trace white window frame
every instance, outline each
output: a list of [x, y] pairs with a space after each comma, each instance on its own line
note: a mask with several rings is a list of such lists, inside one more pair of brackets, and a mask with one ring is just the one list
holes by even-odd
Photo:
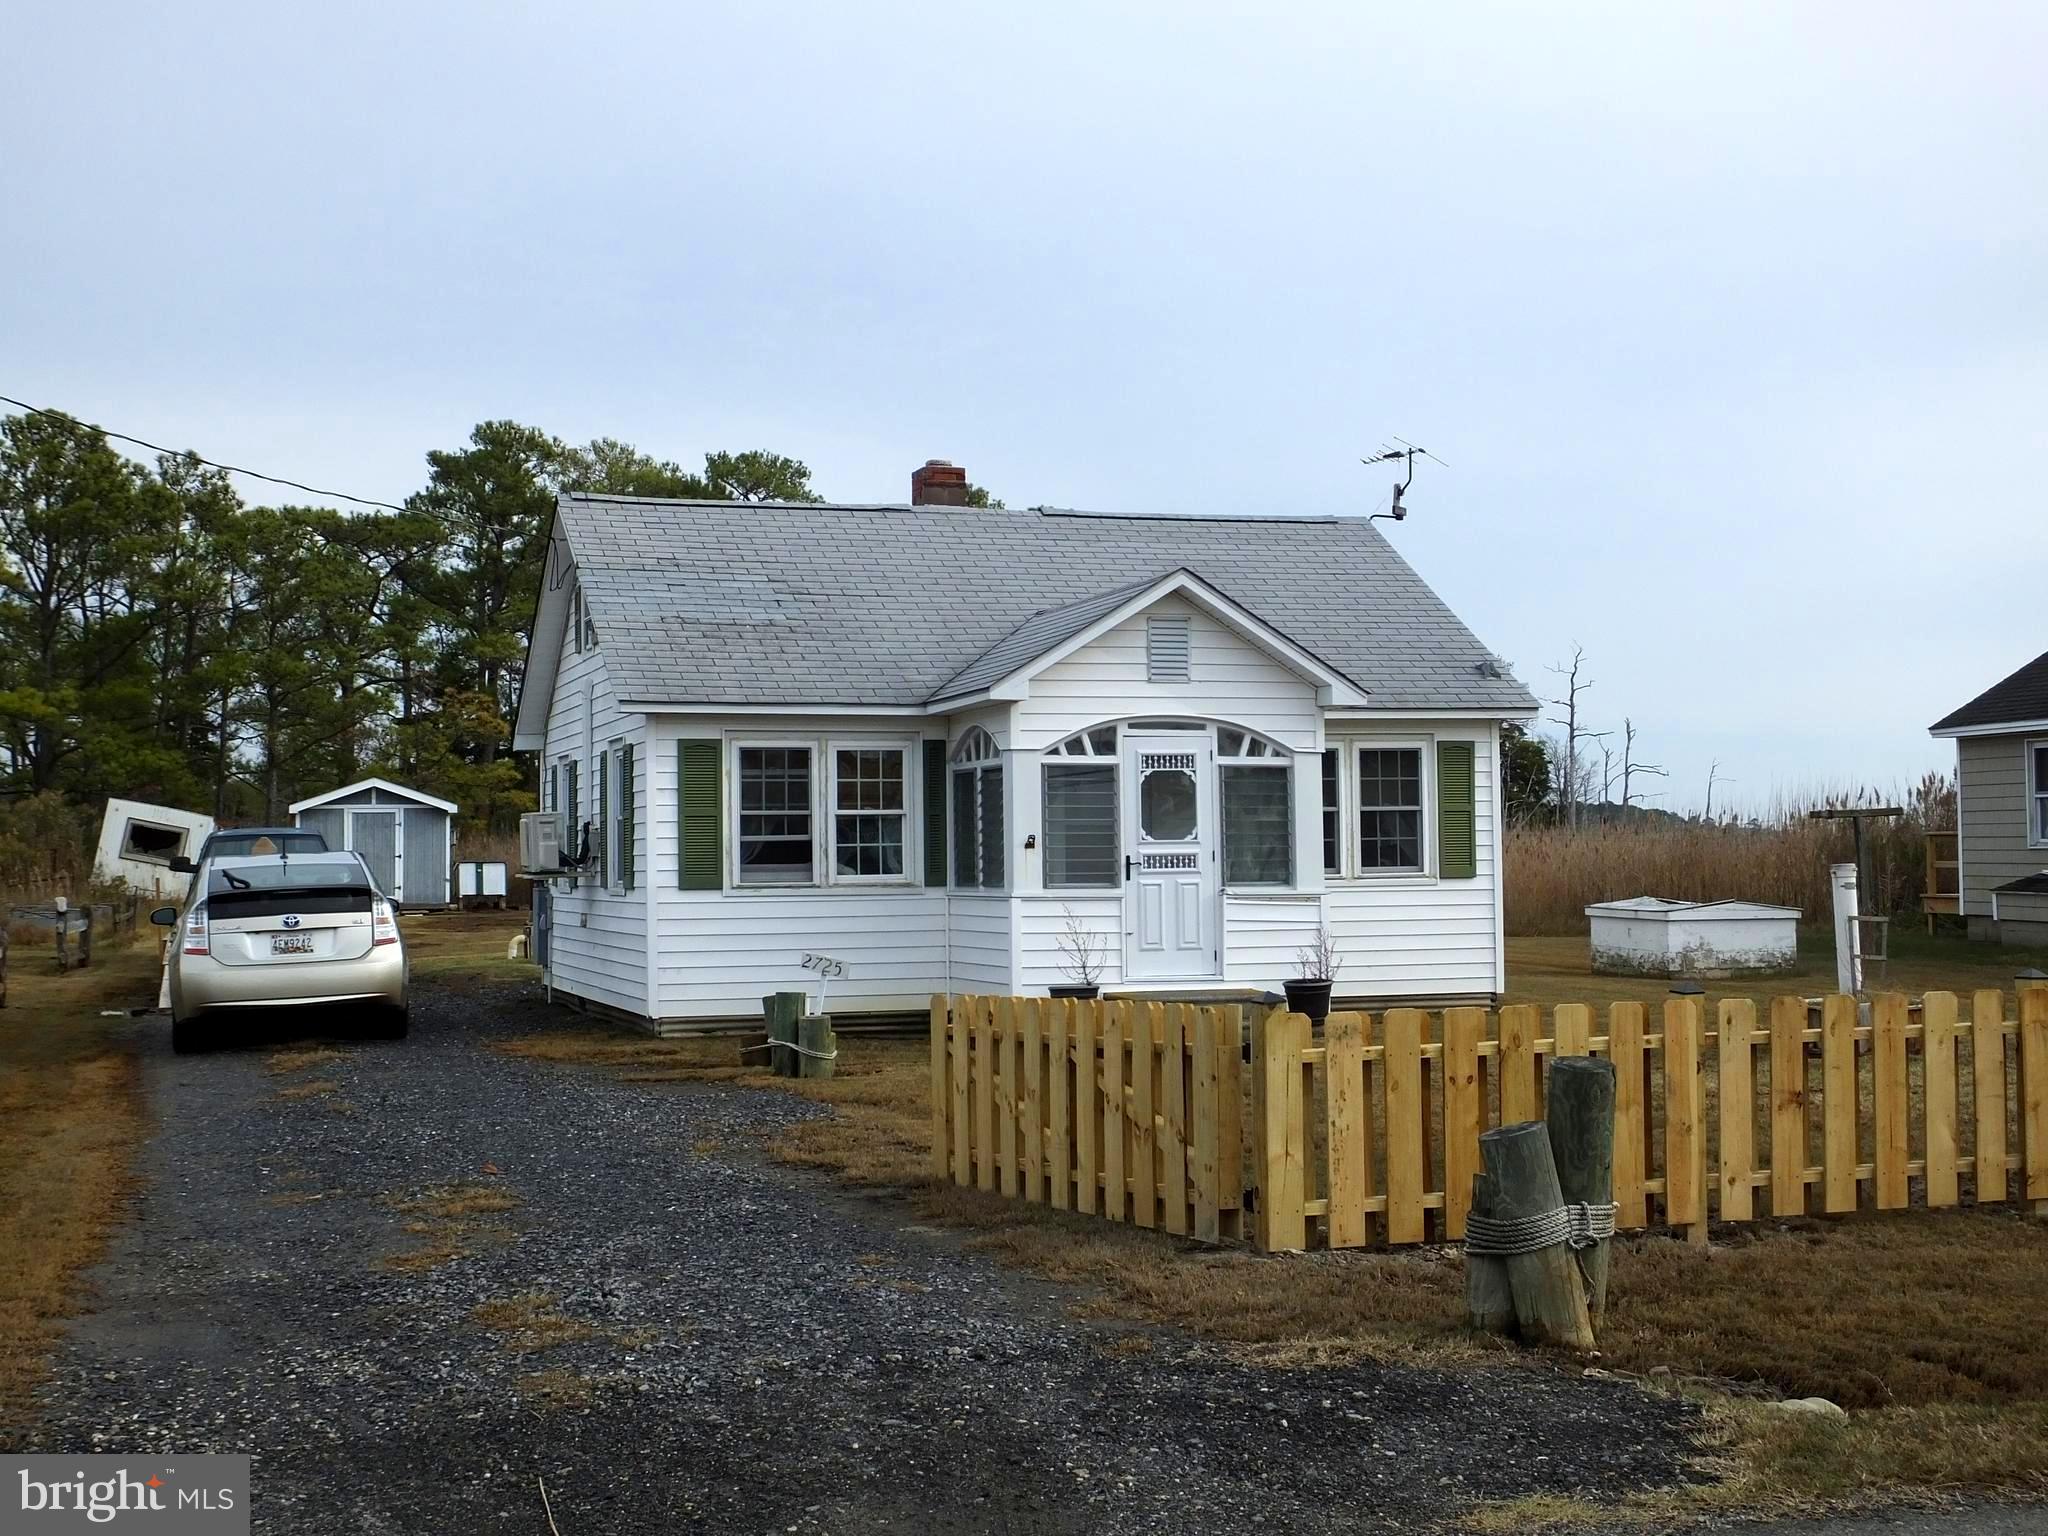
[[[970, 725], [947, 745], [947, 803], [944, 809], [948, 827], [947, 890], [966, 895], [1001, 895], [1009, 893], [1014, 879], [1010, 849], [1013, 832], [1010, 824], [1009, 805], [1012, 775], [1009, 757], [1001, 742], [983, 725]], [[982, 772], [992, 767], [1000, 771], [1004, 877], [1000, 885], [962, 884], [958, 877], [959, 842], [955, 815], [959, 797], [959, 777], [969, 774], [979, 796]], [[974, 820], [977, 854], [977, 876], [986, 867], [980, 844], [982, 822], [978, 798]], [[971, 741], [977, 748], [986, 742], [986, 753], [963, 757]]]
[[[1324, 748], [1338, 748], [1338, 818], [1340, 869], [1325, 872], [1326, 883], [1434, 885], [1437, 881], [1435, 739], [1434, 735], [1360, 735], [1332, 731], [1325, 737]], [[1419, 753], [1421, 798], [1420, 830], [1422, 859], [1420, 867], [1400, 869], [1363, 868], [1358, 849], [1360, 822], [1358, 755], [1360, 750], [1409, 750]], [[1318, 864], [1322, 859], [1319, 815], [1315, 854]], [[1317, 775], [1320, 784], [1321, 764], [1318, 760]]]
[[2048, 749], [2048, 737], [2028, 739], [2024, 744], [2023, 781], [2027, 785], [2026, 811], [2029, 848], [2048, 848], [2048, 836], [2044, 836], [2044, 824], [2048, 824], [2048, 783], [2038, 779], [2036, 775], [2037, 753], [2042, 749]]
[[[818, 737], [794, 736], [739, 736], [727, 739], [729, 861], [726, 881], [730, 891], [747, 893], [818, 889], [821, 885], [820, 820], [823, 800], [818, 758], [823, 749]], [[751, 749], [800, 749], [810, 752], [812, 767], [809, 777], [811, 833], [811, 877], [807, 880], [743, 882], [740, 878], [743, 860], [741, 837], [741, 752]]]
[[[622, 804], [621, 788], [626, 772], [626, 740], [615, 737], [606, 747], [609, 757], [607, 780], [610, 802], [607, 807], [604, 834], [607, 840], [606, 889], [613, 894], [626, 894], [628, 890], [624, 880], [621, 853], [624, 842], [632, 837], [632, 829], [625, 825], [621, 812]], [[638, 794], [634, 799], [634, 816], [638, 815]]]
[[[1302, 873], [1295, 802], [1297, 753], [1274, 739], [1244, 727], [1220, 723], [1213, 736], [1219, 885], [1222, 890], [1267, 895], [1300, 889]], [[1227, 824], [1224, 809], [1226, 768], [1247, 768], [1282, 775], [1286, 793], [1289, 879], [1283, 882], [1232, 882], [1228, 879]], [[1256, 742], [1264, 751], [1254, 756], [1247, 749], [1227, 756], [1223, 749], [1223, 733], [1227, 731], [1242, 737], [1241, 748], [1248, 749]], [[1321, 864], [1320, 817], [1314, 857]], [[1321, 753], [1315, 758], [1320, 775]]]
[[[905, 889], [922, 887], [923, 808], [921, 789], [921, 738], [901, 735], [728, 735], [725, 754], [728, 850], [726, 888], [729, 893], [750, 895], [792, 891], [815, 891], [835, 887]], [[810, 752], [811, 877], [807, 880], [773, 881], [742, 881], [740, 754], [748, 749], [796, 749]], [[836, 870], [837, 752], [866, 749], [896, 750], [902, 757], [904, 780], [904, 869], [900, 875], [842, 875]]]
[[[904, 887], [921, 885], [923, 839], [917, 780], [922, 768], [920, 737], [848, 737], [828, 738], [824, 747], [828, 763], [825, 790], [825, 815], [817, 830], [825, 846], [822, 866], [827, 884], [842, 886], [875, 886]], [[869, 875], [841, 874], [836, 867], [836, 823], [838, 815], [838, 752], [843, 751], [897, 751], [902, 765], [903, 795], [903, 870], [895, 875]], [[846, 812], [850, 815], [891, 815], [897, 812]]]

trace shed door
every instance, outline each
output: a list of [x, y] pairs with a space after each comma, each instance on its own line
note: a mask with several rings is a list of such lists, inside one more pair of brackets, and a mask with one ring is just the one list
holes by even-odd
[[397, 809], [365, 809], [351, 808], [349, 814], [349, 846], [364, 859], [379, 890], [394, 901], [401, 900], [399, 848], [400, 819], [403, 813]]

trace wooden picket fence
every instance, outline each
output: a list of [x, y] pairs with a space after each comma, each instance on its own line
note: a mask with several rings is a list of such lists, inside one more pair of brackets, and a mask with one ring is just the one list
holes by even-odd
[[1724, 999], [1709, 1030], [1700, 998], [1668, 998], [1658, 1031], [1637, 1002], [1610, 1005], [1602, 1034], [1586, 1005], [1556, 1007], [1547, 1037], [1537, 1007], [1446, 1009], [1440, 1016], [1399, 1008], [1380, 1016], [1333, 1014], [1318, 1046], [1301, 1015], [1276, 1014], [1262, 1021], [1252, 1060], [1254, 1174], [1259, 1190], [1256, 1242], [1267, 1250], [1301, 1249], [1317, 1234], [1332, 1248], [1462, 1238], [1484, 1128], [1542, 1118], [1547, 1062], [1561, 1055], [1606, 1056], [1617, 1068], [1613, 1191], [1621, 1230], [1674, 1227], [1703, 1242], [1707, 1222], [1851, 1212], [1866, 1202], [1876, 1210], [1959, 1205], [1965, 1177], [1979, 1203], [2016, 1198], [2048, 1203], [2048, 987], [2023, 988], [2016, 1021], [2008, 1021], [1999, 991], [1976, 993], [1966, 1022], [1954, 994], [1932, 991], [1916, 1007], [1901, 993], [1874, 998], [1866, 1024], [1853, 997], [1773, 999], [1763, 1028], [1751, 999]]
[[2023, 986], [2011, 1020], [2000, 991], [1976, 992], [1966, 1020], [1954, 993], [1877, 996], [1864, 1017], [1855, 998], [1773, 998], [1761, 1026], [1755, 1001], [1725, 998], [1710, 1029], [1698, 997], [1668, 998], [1657, 1030], [1642, 1003], [1611, 1004], [1599, 1033], [1591, 1007], [1562, 1004], [1546, 1020], [1535, 1006], [1332, 1014], [1318, 1044], [1305, 1017], [1277, 1011], [1255, 1021], [1247, 1041], [1239, 1008], [937, 996], [932, 1009], [933, 1172], [963, 1185], [1204, 1238], [1247, 1237], [1267, 1251], [1461, 1239], [1484, 1128], [1542, 1117], [1548, 1062], [1566, 1054], [1608, 1057], [1618, 1068], [1613, 1186], [1622, 1230], [1675, 1227], [1703, 1241], [1707, 1222], [1961, 1204], [2027, 1200], [2048, 1215], [2048, 986]]
[[1212, 1241], [1244, 1235], [1242, 1009], [1112, 1001], [938, 995], [931, 1007], [932, 1167], [935, 1177], [1028, 1201]]

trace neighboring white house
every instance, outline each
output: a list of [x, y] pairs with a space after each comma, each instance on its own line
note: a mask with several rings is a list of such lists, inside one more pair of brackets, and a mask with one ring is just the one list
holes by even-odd
[[552, 526], [514, 743], [541, 756], [543, 808], [564, 814], [567, 845], [588, 854], [577, 879], [552, 881], [549, 983], [562, 992], [658, 1024], [758, 1015], [763, 994], [808, 983], [807, 952], [845, 962], [829, 993], [833, 1013], [917, 1009], [942, 989], [1037, 994], [1071, 979], [1060, 941], [1071, 920], [1100, 944], [1106, 989], [1180, 993], [1280, 986], [1323, 925], [1342, 959], [1339, 1000], [1487, 998], [1503, 991], [1500, 726], [1534, 716], [1535, 701], [1363, 518], [1167, 517], [965, 507], [965, 474], [936, 462], [914, 476], [912, 505], [798, 505], [563, 496]]

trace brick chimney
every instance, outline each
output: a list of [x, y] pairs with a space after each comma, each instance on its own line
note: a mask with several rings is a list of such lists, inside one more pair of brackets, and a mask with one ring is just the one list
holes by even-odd
[[966, 470], [945, 460], [932, 459], [913, 471], [911, 478], [911, 505], [966, 506], [969, 486]]

